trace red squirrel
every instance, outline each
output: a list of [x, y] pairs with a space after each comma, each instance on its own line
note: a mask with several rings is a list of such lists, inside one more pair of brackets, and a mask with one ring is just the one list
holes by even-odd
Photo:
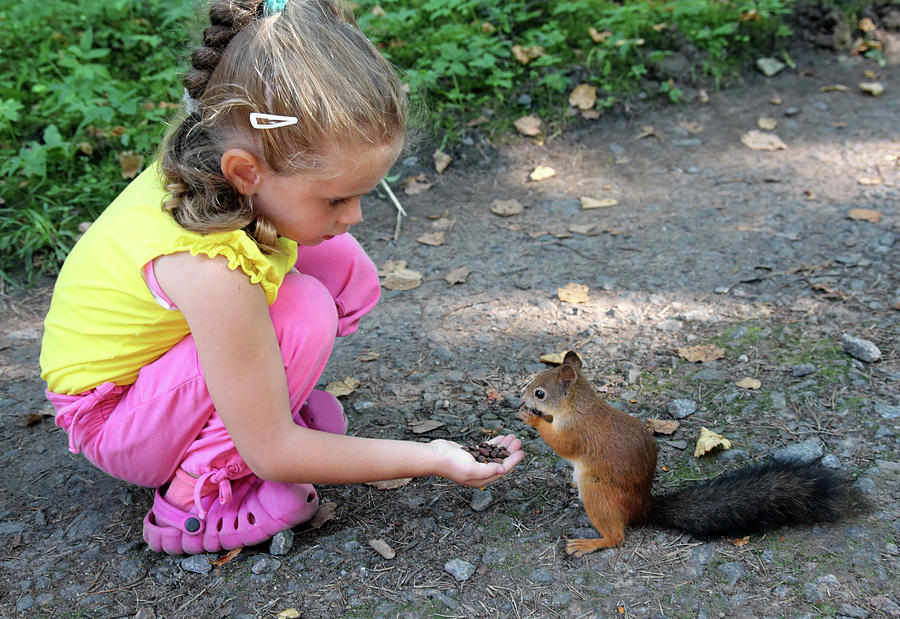
[[850, 490], [845, 479], [815, 462], [769, 462], [746, 467], [710, 480], [691, 484], [669, 494], [652, 495], [651, 490], [657, 459], [657, 446], [650, 430], [639, 420], [609, 405], [581, 373], [582, 363], [578, 355], [569, 351], [560, 366], [540, 372], [526, 387], [518, 417], [536, 429], [551, 448], [574, 466], [573, 479], [590, 521], [601, 537], [593, 539], [570, 539], [565, 550], [577, 557], [601, 549], [622, 544], [625, 526], [646, 524], [679, 530], [703, 538], [725, 535], [738, 537], [784, 525], [838, 520]]

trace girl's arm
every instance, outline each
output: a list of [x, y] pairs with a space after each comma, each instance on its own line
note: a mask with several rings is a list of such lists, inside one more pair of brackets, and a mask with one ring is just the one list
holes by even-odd
[[239, 270], [229, 270], [225, 259], [179, 253], [158, 258], [153, 266], [161, 288], [184, 315], [193, 336], [211, 398], [241, 456], [257, 476], [274, 481], [316, 483], [352, 483], [429, 475], [437, 475], [472, 487], [489, 483], [509, 471], [524, 457], [519, 440], [512, 435], [500, 438], [511, 454], [502, 464], [477, 462], [455, 443], [439, 440], [428, 443], [353, 437], [312, 430], [296, 425], [292, 419], [282, 357], [263, 290]]

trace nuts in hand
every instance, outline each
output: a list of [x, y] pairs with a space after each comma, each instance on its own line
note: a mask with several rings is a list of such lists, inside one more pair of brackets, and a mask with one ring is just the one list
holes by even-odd
[[484, 463], [501, 463], [504, 459], [510, 455], [506, 447], [501, 445], [494, 445], [486, 442], [476, 445], [464, 447], [465, 450], [479, 462]]

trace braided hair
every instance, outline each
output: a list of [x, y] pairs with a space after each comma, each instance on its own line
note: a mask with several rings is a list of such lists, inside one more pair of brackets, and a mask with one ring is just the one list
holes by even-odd
[[[283, 10], [273, 15], [264, 15], [261, 0], [212, 0], [209, 9], [210, 25], [203, 30], [201, 46], [193, 50], [183, 84], [189, 101], [188, 112], [169, 132], [163, 145], [159, 163], [167, 180], [164, 207], [183, 228], [201, 233], [245, 229], [265, 252], [277, 251], [277, 233], [273, 225], [253, 210], [250, 198], [237, 191], [221, 172], [221, 157], [226, 149], [237, 146], [251, 152], [278, 175], [314, 170], [323, 163], [320, 155], [329, 141], [378, 145], [396, 143], [405, 139], [407, 111], [405, 96], [393, 68], [356, 27], [351, 14], [333, 0], [288, 0]], [[249, 118], [252, 112], [297, 117], [297, 124], [264, 131], [252, 128]]]

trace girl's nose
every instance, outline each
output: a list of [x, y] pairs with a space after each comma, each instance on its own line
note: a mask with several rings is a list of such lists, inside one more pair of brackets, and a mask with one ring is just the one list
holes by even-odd
[[338, 218], [339, 223], [350, 226], [356, 225], [362, 221], [361, 202], [360, 198], [354, 198], [349, 204], [345, 205], [342, 213]]

